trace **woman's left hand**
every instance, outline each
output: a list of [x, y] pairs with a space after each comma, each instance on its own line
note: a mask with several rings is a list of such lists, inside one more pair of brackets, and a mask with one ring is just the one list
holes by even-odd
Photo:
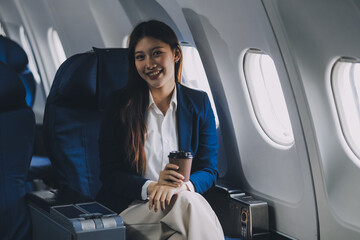
[[168, 163], [165, 167], [160, 173], [159, 175], [158, 184], [163, 185], [165, 185], [173, 187], [180, 187], [183, 182], [184, 176], [177, 172], [177, 171], [179, 168], [180, 167], [174, 164]]
[[166, 208], [166, 207], [170, 205], [170, 202], [173, 196], [178, 193], [187, 189], [185, 185], [184, 184], [179, 187], [173, 187], [165, 185], [161, 185], [157, 183], [152, 190], [150, 195], [149, 196], [149, 210], [152, 210], [154, 207], [154, 211], [157, 212], [161, 206], [161, 208], [163, 212]]

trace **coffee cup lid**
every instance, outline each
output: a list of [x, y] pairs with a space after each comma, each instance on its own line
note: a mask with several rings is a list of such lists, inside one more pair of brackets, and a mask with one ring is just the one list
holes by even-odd
[[192, 153], [188, 151], [172, 151], [170, 152], [168, 157], [171, 158], [193, 158]]

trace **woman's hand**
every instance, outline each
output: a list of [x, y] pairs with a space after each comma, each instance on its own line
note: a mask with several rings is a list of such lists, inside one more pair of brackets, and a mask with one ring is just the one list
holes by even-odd
[[160, 185], [164, 185], [174, 187], [180, 187], [183, 182], [184, 176], [177, 172], [176, 170], [180, 169], [178, 168], [180, 167], [174, 164], [169, 163], [165, 166], [164, 170], [161, 171], [159, 176], [158, 183]]
[[150, 184], [148, 188], [148, 192], [152, 192], [149, 195], [149, 210], [152, 210], [154, 207], [154, 211], [157, 212], [161, 206], [161, 208], [163, 212], [166, 208], [166, 207], [170, 205], [171, 200], [174, 195], [177, 194], [182, 191], [187, 189], [185, 185], [181, 185], [180, 187], [173, 187], [165, 185], [161, 185], [157, 183], [154, 182]]

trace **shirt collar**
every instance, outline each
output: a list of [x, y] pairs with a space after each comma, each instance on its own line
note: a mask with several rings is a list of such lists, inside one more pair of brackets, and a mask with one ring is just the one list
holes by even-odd
[[[171, 100], [170, 105], [171, 105], [170, 107], [172, 106], [175, 111], [177, 107], [177, 87], [175, 86], [173, 91]], [[150, 89], [149, 92], [149, 104], [148, 108], [154, 108], [156, 105], [153, 98]]]

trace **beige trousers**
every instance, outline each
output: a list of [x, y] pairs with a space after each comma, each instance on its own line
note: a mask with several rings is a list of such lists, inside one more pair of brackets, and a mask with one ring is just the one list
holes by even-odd
[[148, 208], [148, 202], [141, 202], [130, 205], [127, 209], [120, 213], [126, 226], [126, 240], [161, 240], [165, 239], [176, 240], [224, 240], [223, 230], [216, 215], [206, 200], [200, 194], [187, 191], [183, 191], [175, 196], [176, 198], [172, 203], [165, 211], [161, 211], [161, 209], [156, 213]]

